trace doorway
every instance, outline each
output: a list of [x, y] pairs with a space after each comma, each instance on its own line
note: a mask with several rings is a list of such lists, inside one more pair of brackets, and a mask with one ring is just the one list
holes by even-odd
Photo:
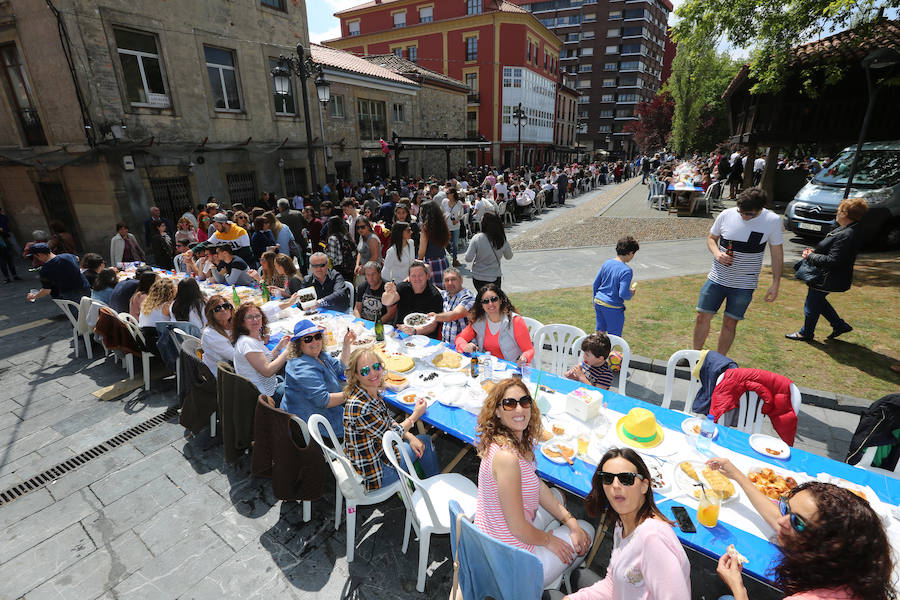
[[377, 179], [385, 180], [387, 177], [387, 159], [383, 157], [362, 158], [363, 176], [364, 183], [372, 183]]
[[62, 184], [41, 182], [37, 184], [43, 210], [50, 228], [49, 234], [57, 233], [60, 225], [71, 234], [75, 241], [75, 250], [80, 251], [82, 247], [78, 227]]

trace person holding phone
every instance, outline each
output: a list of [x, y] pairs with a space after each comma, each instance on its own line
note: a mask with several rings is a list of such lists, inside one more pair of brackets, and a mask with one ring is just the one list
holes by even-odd
[[536, 472], [534, 448], [541, 434], [541, 417], [539, 409], [520, 379], [511, 379], [500, 381], [489, 394], [478, 416], [477, 447], [481, 463], [479, 468], [477, 506], [474, 522], [479, 529], [496, 539], [531, 552], [542, 562], [544, 586], [552, 582], [589, 551], [594, 530], [587, 522], [576, 520], [566, 508], [561, 497], [553, 493], [549, 487], [539, 479]]
[[641, 457], [631, 448], [611, 448], [602, 457], [592, 479], [592, 488], [585, 500], [585, 509], [593, 519], [603, 515], [615, 521], [612, 553], [605, 578], [566, 597], [570, 600], [610, 600], [614, 599], [653, 600], [685, 600], [691, 598], [690, 566], [685, 552], [673, 529], [672, 524], [655, 505], [649, 471]]

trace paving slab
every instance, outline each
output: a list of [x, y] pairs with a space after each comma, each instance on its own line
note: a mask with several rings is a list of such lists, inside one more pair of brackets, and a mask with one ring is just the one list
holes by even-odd
[[57, 501], [78, 490], [82, 489], [131, 463], [141, 460], [142, 456], [131, 444], [124, 444], [70, 472], [65, 474], [50, 484], [46, 488]]
[[196, 491], [186, 495], [166, 507], [156, 511], [152, 518], [134, 528], [135, 532], [154, 555], [159, 556], [173, 546], [179, 544], [192, 535], [195, 528], [208, 522], [225, 511], [228, 505], [224, 499], [206, 486], [202, 486]]
[[[161, 511], [186, 496], [165, 474], [160, 476], [94, 513], [83, 520], [84, 527], [98, 543], [104, 543], [117, 538], [126, 531], [143, 524], [159, 515]], [[191, 527], [187, 527], [180, 535], [190, 532]]]
[[177, 467], [183, 460], [183, 456], [171, 447], [167, 447], [152, 455], [132, 463], [94, 483], [89, 486], [96, 496], [104, 505], [108, 505], [152, 480], [162, 475], [166, 475], [170, 468]]

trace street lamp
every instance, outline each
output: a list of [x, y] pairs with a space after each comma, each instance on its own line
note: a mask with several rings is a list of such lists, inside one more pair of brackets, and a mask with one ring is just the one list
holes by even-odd
[[308, 162], [310, 167], [310, 179], [314, 193], [319, 194], [319, 189], [316, 174], [310, 122], [309, 100], [307, 94], [306, 82], [310, 77], [317, 76], [316, 83], [320, 101], [324, 95], [327, 99], [329, 92], [327, 81], [322, 78], [325, 86], [320, 86], [321, 66], [314, 62], [311, 57], [306, 55], [305, 47], [299, 43], [296, 48], [296, 56], [292, 57], [280, 56], [276, 65], [271, 71], [276, 95], [290, 95], [290, 77], [293, 72], [300, 79], [301, 96], [303, 101], [304, 121], [306, 133]]
[[843, 198], [848, 198], [852, 184], [858, 165], [873, 108], [877, 97], [878, 88], [872, 80], [871, 69], [881, 70], [895, 66], [900, 60], [900, 55], [893, 49], [884, 47], [875, 50], [866, 56], [861, 63], [865, 73], [868, 90], [868, 103], [860, 133], [856, 150], [849, 172]]
[[317, 93], [321, 106], [319, 113], [320, 128], [323, 151], [323, 158], [324, 176], [326, 185], [328, 181], [327, 168], [327, 149], [325, 144], [324, 113], [330, 98], [330, 84], [325, 78], [323, 73], [320, 69], [315, 81]]
[[520, 101], [515, 109], [514, 107], [512, 114], [513, 122], [518, 127], [517, 158], [517, 167], [522, 165], [521, 157], [522, 153], [522, 142], [521, 138], [522, 126], [526, 121], [526, 113], [522, 108], [522, 104]]

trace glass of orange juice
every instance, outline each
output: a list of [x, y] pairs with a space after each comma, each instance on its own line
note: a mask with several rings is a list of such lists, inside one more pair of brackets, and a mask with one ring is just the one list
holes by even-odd
[[590, 439], [587, 434], [583, 433], [578, 436], [577, 440], [578, 446], [578, 453], [582, 456], [586, 456], [588, 452], [588, 448]]
[[701, 490], [700, 502], [697, 512], [697, 517], [700, 524], [706, 527], [711, 528], [717, 525], [721, 499], [720, 495], [716, 492], [710, 489]]

